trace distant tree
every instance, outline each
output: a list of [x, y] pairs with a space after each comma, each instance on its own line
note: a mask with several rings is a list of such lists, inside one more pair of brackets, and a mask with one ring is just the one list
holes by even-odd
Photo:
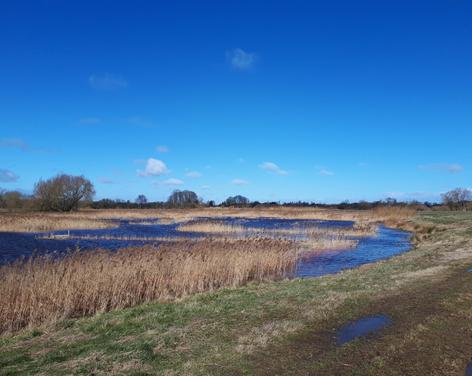
[[215, 201], [213, 200], [211, 200], [207, 202], [207, 206], [210, 207], [214, 207], [215, 205]]
[[80, 203], [87, 200], [91, 200], [95, 193], [93, 185], [89, 180], [82, 176], [73, 176], [64, 174], [60, 174], [45, 181], [41, 180], [37, 182], [34, 188], [34, 196], [38, 204], [40, 210], [51, 211], [68, 211], [77, 210]]
[[167, 201], [168, 206], [175, 207], [194, 207], [199, 205], [200, 201], [196, 193], [192, 191], [184, 190], [185, 191], [175, 190], [169, 197]]
[[444, 204], [448, 206], [452, 210], [458, 210], [460, 209], [465, 210], [469, 201], [472, 201], [472, 191], [467, 189], [457, 188], [448, 192], [447, 192], [441, 196]]
[[20, 192], [16, 191], [10, 191], [0, 190], [0, 207], [3, 208], [7, 209], [11, 211], [15, 209], [19, 209], [24, 207], [26, 202], [26, 199]]
[[236, 196], [229, 197], [223, 202], [223, 206], [246, 206], [250, 204], [250, 200], [249, 199], [245, 197], [240, 195], [236, 195]]
[[397, 204], [397, 200], [394, 198], [389, 197], [385, 199], [385, 204], [388, 206], [393, 206]]
[[141, 194], [136, 198], [135, 202], [140, 205], [143, 205], [147, 203], [148, 201], [145, 195]]
[[5, 203], [6, 208], [10, 210], [18, 209], [22, 207], [23, 205], [22, 195], [20, 192], [16, 191], [8, 191], [10, 192], [6, 192], [3, 196], [3, 199]]

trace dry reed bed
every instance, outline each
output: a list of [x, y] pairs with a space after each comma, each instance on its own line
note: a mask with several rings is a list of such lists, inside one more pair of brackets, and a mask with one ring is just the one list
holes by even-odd
[[38, 232], [71, 229], [86, 229], [109, 228], [114, 227], [117, 225], [109, 221], [101, 220], [76, 213], [69, 213], [65, 214], [61, 213], [30, 213], [26, 214], [14, 213], [0, 213], [0, 232]]
[[323, 227], [315, 225], [298, 225], [291, 228], [257, 228], [247, 227], [240, 225], [230, 224], [219, 221], [207, 220], [202, 220], [197, 222], [182, 224], [177, 227], [177, 230], [185, 232], [217, 233], [230, 234], [236, 233], [259, 234], [304, 235], [313, 236], [372, 236], [376, 234], [378, 229], [378, 225], [371, 223], [357, 223], [352, 227], [347, 227], [343, 228], [337, 227]]
[[150, 246], [128, 248], [114, 253], [104, 250], [71, 253], [60, 259], [40, 257], [0, 267], [0, 332], [9, 332], [67, 318], [79, 317], [135, 305], [156, 300], [164, 301], [200, 292], [208, 291], [223, 287], [234, 287], [243, 285], [251, 281], [261, 281], [281, 278], [295, 269], [298, 255], [297, 243], [285, 240], [265, 239], [203, 239], [205, 240], [163, 244], [156, 247]]
[[299, 226], [291, 228], [281, 228], [273, 229], [245, 227], [240, 225], [228, 224], [220, 221], [210, 220], [202, 220], [192, 223], [182, 224], [177, 229], [184, 232], [199, 232], [209, 234], [215, 234], [238, 237], [279, 237], [291, 239], [295, 238], [303, 240], [304, 247], [313, 250], [329, 250], [354, 248], [358, 243], [358, 239], [352, 239], [352, 237], [359, 237], [372, 236], [377, 233], [378, 226], [374, 224], [357, 224], [351, 228], [320, 227], [315, 225], [311, 225]]
[[367, 223], [404, 220], [416, 214], [415, 210], [409, 208], [395, 207], [382, 207], [372, 210], [359, 211], [312, 208], [299, 208], [277, 207], [273, 208], [207, 208], [185, 209], [138, 209], [128, 210], [118, 209], [96, 210], [82, 210], [76, 213], [43, 213], [39, 212], [27, 213], [0, 213], [0, 231], [17, 232], [36, 232], [73, 229], [107, 228], [116, 226], [110, 219], [142, 219], [159, 218], [160, 223], [180, 223], [200, 217], [235, 217], [256, 218], [260, 217], [277, 218], [310, 219], [352, 220], [361, 223]]

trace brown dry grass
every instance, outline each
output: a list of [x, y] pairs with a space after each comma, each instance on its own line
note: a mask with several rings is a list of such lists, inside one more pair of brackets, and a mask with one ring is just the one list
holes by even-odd
[[71, 253], [60, 259], [41, 257], [0, 267], [0, 332], [10, 331], [67, 318], [84, 316], [157, 300], [168, 300], [199, 292], [208, 291], [223, 287], [237, 287], [249, 282], [281, 278], [294, 269], [297, 259], [297, 245], [287, 240], [263, 239], [203, 239], [205, 240], [162, 244], [156, 247], [148, 246], [124, 249], [116, 253], [103, 250]]

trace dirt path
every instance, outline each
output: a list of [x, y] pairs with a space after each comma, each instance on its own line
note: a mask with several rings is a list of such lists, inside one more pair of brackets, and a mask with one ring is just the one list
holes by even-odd
[[[359, 318], [381, 313], [390, 316], [393, 320], [393, 324], [380, 332], [364, 339], [360, 339], [336, 348], [334, 339], [335, 330], [311, 331], [307, 330], [280, 343], [255, 354], [249, 358], [251, 374], [258, 375], [438, 375], [464, 375], [466, 366], [472, 357], [472, 274], [461, 268], [452, 272], [445, 278], [432, 283], [429, 281], [402, 289], [400, 293], [391, 297], [374, 301], [359, 310]], [[337, 328], [337, 322], [326, 322], [326, 328]]]

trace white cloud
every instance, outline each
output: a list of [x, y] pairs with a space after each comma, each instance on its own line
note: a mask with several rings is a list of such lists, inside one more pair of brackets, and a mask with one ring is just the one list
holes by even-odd
[[171, 178], [164, 181], [163, 184], [168, 185], [173, 185], [173, 186], [185, 184], [184, 183], [182, 180], [174, 178]]
[[169, 152], [169, 148], [167, 146], [163, 146], [161, 145], [156, 147], [156, 151], [159, 153], [165, 153]]
[[230, 51], [227, 51], [226, 56], [228, 61], [231, 65], [233, 67], [240, 70], [247, 70], [254, 66], [257, 60], [257, 55], [254, 53], [250, 53], [243, 50], [239, 48], [237, 48]]
[[247, 185], [249, 182], [243, 179], [233, 179], [231, 183], [235, 185]]
[[420, 165], [419, 168], [421, 169], [428, 170], [432, 170], [443, 171], [451, 173], [459, 173], [463, 171], [464, 169], [462, 165], [453, 163], [454, 164], [448, 163], [437, 163], [433, 164], [425, 165]]
[[11, 182], [15, 182], [17, 181], [19, 177], [16, 174], [9, 170], [4, 169], [0, 169], [0, 182], [7, 183]]
[[79, 123], [83, 125], [96, 125], [101, 123], [101, 119], [99, 118], [93, 117], [89, 117], [91, 118], [83, 118], [79, 120]]
[[272, 162], [265, 162], [259, 165], [260, 168], [274, 173], [280, 175], [287, 175], [288, 173], [288, 172], [282, 169], [276, 164]]
[[104, 90], [108, 91], [127, 87], [128, 83], [123, 77], [119, 76], [112, 75], [108, 73], [102, 75], [91, 75], [88, 80], [92, 88], [99, 90]]
[[100, 183], [103, 184], [111, 185], [112, 184], [116, 184], [118, 183], [114, 180], [107, 177], [100, 177], [99, 180]]
[[138, 175], [143, 176], [159, 176], [165, 174], [167, 174], [169, 171], [166, 165], [163, 161], [151, 158], [149, 158], [146, 163], [146, 166], [144, 171], [142, 171], [138, 170]]
[[186, 173], [186, 176], [192, 178], [198, 178], [202, 177], [202, 174], [200, 172], [196, 171], [191, 171]]
[[324, 168], [319, 168], [319, 174], [325, 176], [333, 176], [334, 174], [335, 173], [329, 170]]

